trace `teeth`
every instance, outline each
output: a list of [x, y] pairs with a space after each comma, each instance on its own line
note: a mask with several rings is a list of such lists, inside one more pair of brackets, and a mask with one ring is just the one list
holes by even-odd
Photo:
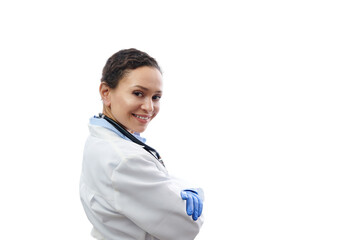
[[137, 115], [134, 114], [135, 117], [145, 120], [147, 120], [151, 117], [144, 117]]

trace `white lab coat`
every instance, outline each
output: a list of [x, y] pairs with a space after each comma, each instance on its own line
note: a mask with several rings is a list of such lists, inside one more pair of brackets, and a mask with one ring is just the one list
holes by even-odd
[[[120, 137], [114, 132], [101, 126], [89, 124], [90, 135], [85, 143], [82, 171], [80, 183], [80, 191], [81, 201], [87, 216], [94, 228], [92, 234], [96, 239], [117, 240], [190, 240], [196, 237], [204, 221], [203, 215], [196, 221], [186, 214], [186, 201], [181, 199], [180, 191], [191, 187], [176, 179], [171, 177], [161, 163], [139, 145]], [[202, 190], [198, 189], [202, 195]]]

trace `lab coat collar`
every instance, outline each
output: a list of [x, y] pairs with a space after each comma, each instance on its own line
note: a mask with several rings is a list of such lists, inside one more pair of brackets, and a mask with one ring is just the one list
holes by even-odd
[[[114, 132], [119, 136], [124, 139], [129, 140], [127, 137], [120, 132], [112, 125], [109, 122], [102, 118], [97, 117], [99, 116], [95, 116], [91, 118], [90, 119], [89, 123], [93, 125], [101, 126]], [[136, 137], [136, 138], [144, 143], [146, 142], [146, 138], [141, 137], [139, 133], [137, 133], [131, 134]]]

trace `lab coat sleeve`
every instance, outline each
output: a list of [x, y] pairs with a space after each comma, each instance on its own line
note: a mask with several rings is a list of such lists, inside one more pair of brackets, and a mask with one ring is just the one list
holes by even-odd
[[148, 153], [144, 151], [144, 154], [138, 154], [135, 156], [128, 156], [121, 160], [119, 164], [112, 173], [112, 182], [114, 189], [114, 199], [115, 207], [120, 213], [124, 215], [145, 231], [154, 236], [162, 240], [190, 240], [195, 238], [199, 231], [203, 223], [203, 215], [197, 221], [193, 221], [191, 217], [186, 214], [186, 202], [181, 198], [180, 193], [184, 188], [179, 184], [179, 181], [174, 181], [166, 172], [162, 170], [160, 164], [156, 163]]

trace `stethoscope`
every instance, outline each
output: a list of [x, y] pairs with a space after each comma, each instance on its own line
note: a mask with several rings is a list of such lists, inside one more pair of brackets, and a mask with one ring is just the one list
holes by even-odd
[[99, 117], [104, 119], [117, 129], [120, 132], [133, 142], [141, 146], [154, 157], [165, 167], [165, 165], [158, 152], [153, 148], [147, 145], [138, 139], [129, 132], [122, 126], [112, 119], [101, 113], [99, 113]]

